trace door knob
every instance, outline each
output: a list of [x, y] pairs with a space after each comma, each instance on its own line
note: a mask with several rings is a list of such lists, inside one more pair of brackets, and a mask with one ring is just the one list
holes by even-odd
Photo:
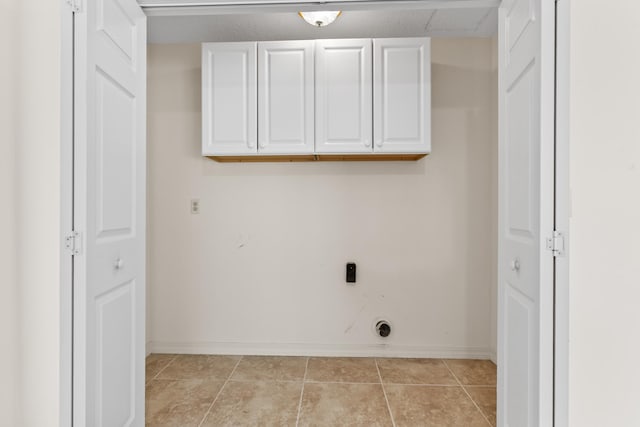
[[520, 262], [518, 258], [515, 258], [515, 259], [511, 261], [510, 266], [511, 270], [514, 271], [518, 272], [520, 269]]
[[114, 267], [116, 270], [120, 270], [124, 267], [124, 263], [122, 259], [120, 258], [119, 258], [115, 261], [114, 266]]

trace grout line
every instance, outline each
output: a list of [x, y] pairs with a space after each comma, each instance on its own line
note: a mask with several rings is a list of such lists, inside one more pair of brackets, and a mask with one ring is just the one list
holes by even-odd
[[155, 380], [156, 380], [161, 373], [165, 370], [166, 370], [168, 366], [172, 364], [176, 359], [178, 357], [177, 353], [176, 355], [174, 355], [172, 359], [161, 369], [158, 372], [154, 377], [150, 379], [145, 382], [145, 385], [149, 383], [150, 381]]
[[358, 385], [378, 385], [381, 383], [379, 382], [363, 382], [341, 381], [327, 381], [311, 380], [307, 380], [306, 383], [311, 384], [337, 384]]
[[[306, 384], [334, 384], [357, 385], [380, 385], [381, 381], [375, 382], [360, 382], [338, 381], [329, 381], [307, 380], [302, 379], [294, 380], [268, 379], [236, 379], [230, 378], [228, 382], [249, 383], [261, 382], [268, 383], [299, 383], [303, 382]], [[396, 386], [419, 387], [459, 387], [459, 383], [453, 384], [442, 384], [420, 383], [386, 383], [386, 385]], [[496, 387], [492, 385], [479, 385], [475, 386], [470, 386], [471, 388], [476, 387]], [[180, 380], [179, 378], [173, 379], [166, 378], [166, 380]]]
[[493, 427], [493, 425], [480, 407], [475, 401], [460, 381], [453, 371], [449, 366], [444, 359], [441, 359], [442, 363], [446, 366], [464, 392], [469, 398], [480, 413], [485, 420], [489, 426]]
[[[379, 385], [383, 383], [381, 381], [377, 382], [358, 382], [336, 381], [319, 381], [313, 380], [311, 381], [307, 380], [306, 383], [309, 384], [336, 384], [359, 385]], [[458, 384], [439, 384], [417, 383], [406, 384], [402, 383], [386, 383], [386, 385], [399, 386], [437, 387], [458, 387]]]
[[[412, 383], [408, 384], [398, 383], [384, 383], [388, 386], [393, 386], [414, 387], [440, 387], [444, 388], [449, 387], [458, 387], [458, 384], [430, 384]], [[376, 383], [374, 384], [378, 384], [380, 383]]]
[[215, 397], [198, 426], [199, 427], [201, 427], [204, 422], [208, 416], [211, 410], [219, 397], [233, 375], [244, 356], [240, 356], [240, 357], [233, 369], [226, 380], [223, 385], [218, 392]]
[[386, 392], [385, 386], [381, 376], [381, 373], [378, 365], [377, 358], [374, 358], [375, 363], [378, 374], [380, 380], [380, 384], [382, 388], [384, 396], [392, 423], [393, 427], [396, 427], [395, 419], [394, 418], [389, 402]]
[[289, 383], [298, 384], [303, 382], [303, 379], [293, 380], [271, 379], [236, 379], [230, 378], [229, 380], [230, 382], [245, 383]]
[[296, 427], [298, 427], [301, 413], [302, 402], [303, 400], [304, 387], [307, 375], [308, 368], [309, 362], [310, 357], [307, 357], [305, 366], [305, 370], [302, 382], [302, 386], [301, 390], [300, 395], [298, 410], [296, 421]]
[[495, 384], [489, 384], [485, 385], [479, 384], [462, 384], [463, 387], [468, 388], [497, 388], [497, 385]]

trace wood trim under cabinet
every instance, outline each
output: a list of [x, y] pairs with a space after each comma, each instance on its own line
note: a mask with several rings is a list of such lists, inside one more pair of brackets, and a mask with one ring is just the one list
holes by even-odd
[[347, 154], [340, 154], [318, 155], [316, 156], [318, 161], [416, 161], [426, 156], [426, 153], [418, 154], [406, 154], [355, 154], [351, 155]]
[[222, 163], [240, 163], [244, 162], [248, 163], [267, 162], [296, 162], [319, 161], [416, 161], [426, 156], [426, 152], [419, 154], [332, 154], [310, 155], [291, 155], [257, 156], [206, 156], [210, 159]]

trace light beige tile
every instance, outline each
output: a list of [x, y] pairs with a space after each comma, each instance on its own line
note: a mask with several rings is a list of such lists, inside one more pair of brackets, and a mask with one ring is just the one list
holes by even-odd
[[224, 382], [220, 380], [203, 379], [181, 380], [161, 380], [155, 379], [148, 383], [146, 389], [146, 425], [155, 427], [176, 426], [186, 427], [199, 425]]
[[407, 359], [393, 358], [391, 359], [377, 359], [383, 383], [408, 384], [452, 385], [457, 383], [447, 367], [442, 360], [436, 359]]
[[145, 366], [146, 364], [146, 382], [152, 379], [174, 359], [177, 355], [169, 354], [151, 354], [146, 357]]
[[280, 381], [302, 381], [304, 376], [307, 358], [305, 357], [282, 357], [260, 356], [244, 356], [235, 371], [232, 377], [233, 380], [248, 380], [257, 381], [261, 380]]
[[240, 358], [240, 356], [222, 356], [200, 355], [178, 355], [169, 366], [158, 375], [157, 379], [200, 379], [204, 378], [227, 379]]
[[366, 383], [379, 383], [380, 381], [374, 358], [347, 358], [313, 357], [309, 359], [306, 381], [327, 382], [343, 382]]
[[275, 382], [271, 381], [247, 382], [239, 382], [229, 381], [221, 392], [207, 417], [202, 425], [207, 427], [220, 426], [295, 426], [302, 386], [302, 382]]
[[496, 424], [496, 387], [467, 386], [465, 389], [471, 396], [471, 397], [480, 408], [494, 427]]
[[496, 385], [496, 365], [492, 362], [488, 360], [474, 360], [452, 359], [447, 359], [446, 363], [463, 385]]
[[299, 422], [299, 426], [391, 426], [392, 422], [387, 407], [381, 384], [349, 384], [327, 383], [305, 383]]
[[487, 421], [469, 398], [461, 387], [457, 386], [386, 385], [385, 388], [389, 402], [389, 405], [397, 427], [407, 426], [454, 427], [488, 427]]

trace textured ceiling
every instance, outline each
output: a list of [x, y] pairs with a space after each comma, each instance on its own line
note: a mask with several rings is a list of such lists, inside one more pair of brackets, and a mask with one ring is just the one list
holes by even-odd
[[390, 9], [371, 11], [362, 10], [344, 11], [335, 23], [323, 28], [315, 28], [304, 22], [296, 13], [290, 12], [243, 14], [172, 16], [148, 16], [149, 43], [173, 43], [219, 41], [244, 41], [285, 40], [331, 38], [407, 37], [414, 36], [449, 37], [489, 37], [495, 34], [497, 29], [497, 8], [453, 8], [449, 9], [398, 10]]

